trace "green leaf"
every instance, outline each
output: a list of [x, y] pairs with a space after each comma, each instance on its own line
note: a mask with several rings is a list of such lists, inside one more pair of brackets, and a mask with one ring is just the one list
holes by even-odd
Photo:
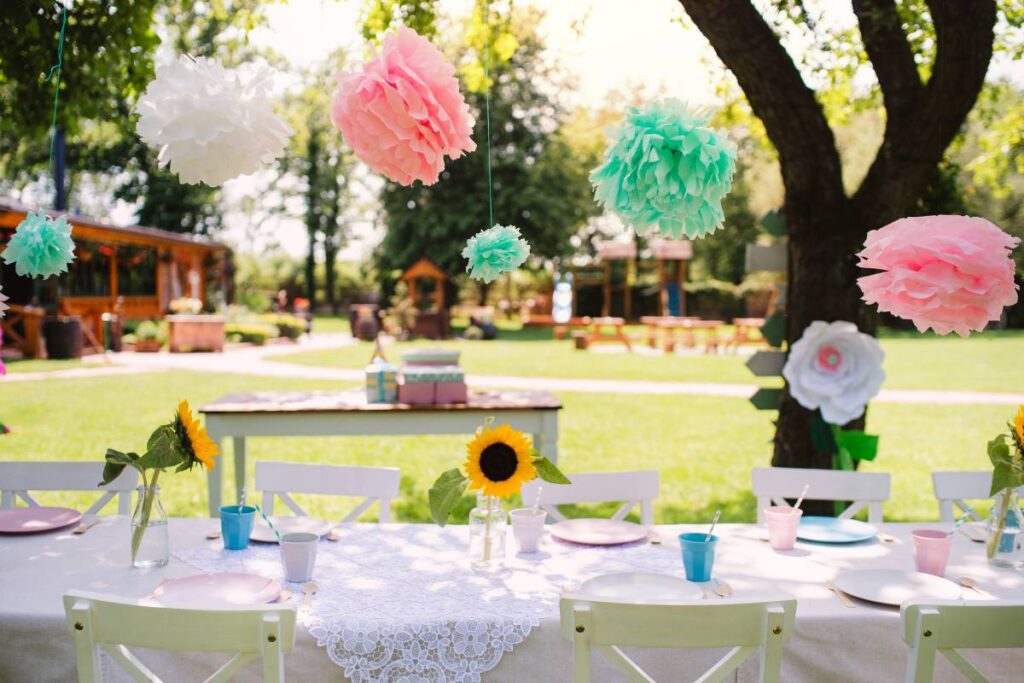
[[761, 225], [765, 231], [770, 235], [779, 237], [787, 235], [787, 227], [785, 219], [780, 209], [773, 209], [765, 214], [761, 219]]
[[848, 451], [850, 456], [854, 460], [864, 460], [869, 461], [874, 460], [877, 454], [879, 438], [877, 435], [871, 435], [859, 430], [842, 430], [835, 434], [836, 442], [840, 448]]
[[147, 452], [137, 461], [137, 466], [144, 469], [159, 469], [176, 467], [188, 460], [188, 456], [175, 431], [171, 425], [163, 425], [153, 432], [147, 444]]
[[998, 466], [1002, 464], [1009, 466], [1012, 462], [1011, 450], [1005, 434], [1000, 434], [998, 437], [988, 442], [988, 453], [990, 460], [994, 466]]
[[836, 455], [839, 449], [836, 440], [835, 434], [831, 425], [825, 422], [819, 413], [815, 412], [810, 421], [810, 427], [812, 443], [817, 451], [823, 454], [830, 455]]
[[536, 455], [533, 462], [539, 477], [546, 482], [557, 484], [570, 484], [571, 482], [547, 457]]
[[97, 486], [102, 486], [108, 484], [116, 479], [122, 472], [126, 466], [138, 466], [134, 463], [140, 458], [136, 453], [125, 453], [112, 449], [108, 449], [105, 455], [106, 462], [102, 474], [102, 480]]
[[1021, 485], [1020, 479], [1014, 472], [1009, 463], [999, 463], [994, 466], [990, 492], [989, 496], [993, 496], [1005, 489], [1011, 487], [1016, 487]]
[[762, 335], [772, 348], [780, 348], [785, 337], [786, 329], [786, 321], [785, 314], [779, 310], [775, 310], [766, 320], [760, 329]]
[[757, 390], [750, 398], [750, 402], [759, 410], [778, 410], [782, 395], [782, 390], [777, 388], [763, 388]]
[[432, 518], [440, 526], [445, 526], [451, 511], [462, 497], [468, 485], [469, 481], [458, 468], [446, 471], [440, 475], [428, 492], [428, 500]]

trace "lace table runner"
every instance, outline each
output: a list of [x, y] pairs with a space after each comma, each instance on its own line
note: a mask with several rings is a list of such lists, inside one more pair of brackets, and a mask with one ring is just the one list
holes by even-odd
[[[578, 547], [547, 540], [538, 553], [510, 558], [503, 568], [492, 572], [476, 572], [469, 566], [467, 526], [451, 526], [443, 529], [430, 525], [355, 525], [345, 528], [338, 542], [320, 541], [314, 578], [319, 589], [307, 605], [295, 583], [287, 586], [300, 594], [292, 600], [299, 606], [299, 620], [352, 681], [399, 683], [476, 683], [546, 617], [557, 618], [561, 590], [600, 574], [634, 571], [680, 572], [677, 554], [660, 547], [643, 544], [606, 548]], [[174, 556], [204, 572], [248, 572], [284, 581], [278, 546], [254, 544], [246, 551], [225, 551], [218, 541]]]

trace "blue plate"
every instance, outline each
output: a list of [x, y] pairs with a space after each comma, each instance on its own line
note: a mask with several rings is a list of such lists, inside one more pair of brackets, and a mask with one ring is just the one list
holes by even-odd
[[859, 542], [874, 538], [878, 532], [877, 528], [869, 524], [851, 519], [841, 519], [830, 517], [809, 516], [801, 518], [797, 532], [797, 539], [819, 543], [842, 544]]

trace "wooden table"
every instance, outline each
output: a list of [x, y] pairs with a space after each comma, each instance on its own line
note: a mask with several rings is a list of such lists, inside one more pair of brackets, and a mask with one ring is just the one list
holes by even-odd
[[587, 320], [583, 347], [576, 348], [588, 348], [591, 344], [604, 343], [622, 343], [631, 353], [632, 349], [631, 341], [624, 330], [625, 320], [620, 317], [596, 317]]
[[639, 321], [646, 326], [646, 337], [647, 345], [651, 348], [657, 348], [661, 329], [660, 324], [665, 321], [670, 322], [700, 321], [700, 317], [684, 316], [642, 316]]
[[717, 328], [726, 324], [722, 320], [681, 319], [679, 320], [664, 320], [658, 323], [658, 327], [665, 331], [663, 346], [665, 352], [670, 353], [674, 351], [676, 344], [676, 335], [678, 331], [681, 336], [680, 342], [684, 345], [692, 348], [696, 346], [695, 330], [705, 330], [705, 350], [709, 352], [718, 348]]
[[765, 322], [765, 318], [734, 318], [733, 323], [735, 330], [733, 336], [726, 342], [726, 346], [738, 347], [740, 344], [749, 343], [768, 344], [760, 334], [753, 334], [759, 331]]
[[[220, 445], [229, 437], [233, 440], [236, 490], [240, 492], [246, 481], [246, 438], [252, 436], [305, 436], [471, 434], [489, 417], [532, 435], [535, 449], [557, 463], [557, 412], [563, 407], [558, 399], [548, 392], [470, 392], [468, 403], [439, 405], [367, 404], [364, 390], [360, 389], [332, 392], [266, 392], [229, 394], [201, 408], [209, 435]], [[221, 467], [216, 467], [208, 472], [209, 506], [211, 516], [217, 516], [222, 494]]]

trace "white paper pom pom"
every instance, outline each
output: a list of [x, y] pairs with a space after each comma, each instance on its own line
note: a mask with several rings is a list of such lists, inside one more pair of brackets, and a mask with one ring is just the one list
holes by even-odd
[[246, 65], [237, 69], [226, 69], [219, 60], [181, 56], [178, 60], [157, 68], [157, 75], [137, 102], [135, 110], [139, 115], [136, 131], [146, 143], [160, 150], [158, 160], [161, 165], [168, 164], [184, 183], [203, 183], [216, 186], [236, 177], [256, 172], [263, 163], [272, 161], [282, 153], [292, 130], [273, 110], [268, 97], [271, 75], [266, 66]]

